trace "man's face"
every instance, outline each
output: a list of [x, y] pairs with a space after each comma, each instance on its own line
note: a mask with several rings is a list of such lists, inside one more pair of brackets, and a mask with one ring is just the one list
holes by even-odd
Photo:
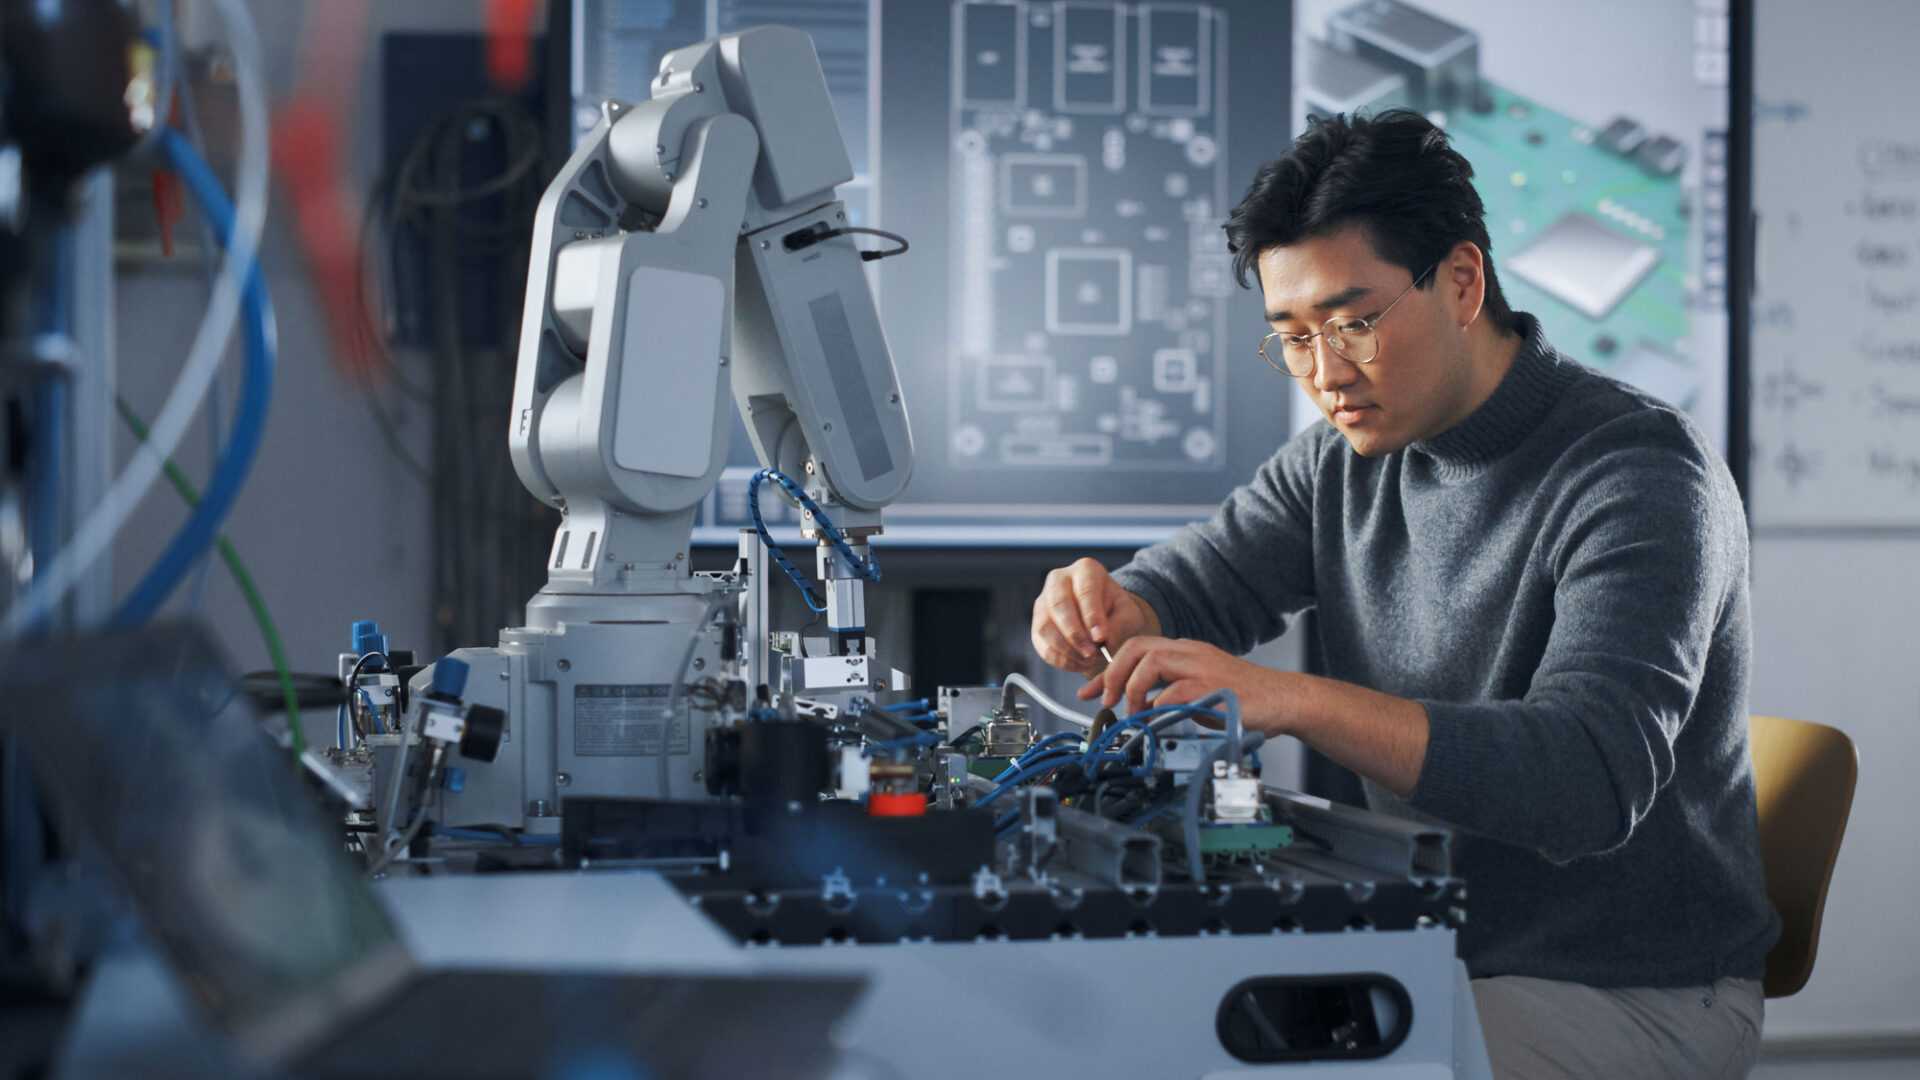
[[[1271, 330], [1282, 335], [1316, 335], [1330, 318], [1372, 320], [1386, 313], [1372, 328], [1378, 350], [1372, 363], [1356, 364], [1317, 337], [1311, 343], [1316, 359], [1312, 374], [1296, 380], [1357, 454], [1380, 456], [1441, 432], [1460, 419], [1461, 404], [1469, 392], [1465, 335], [1455, 319], [1447, 288], [1454, 280], [1451, 254], [1417, 288], [1407, 291], [1415, 275], [1378, 257], [1364, 228], [1356, 225], [1327, 235], [1261, 251], [1256, 261]], [[1278, 338], [1268, 352], [1279, 360]]]

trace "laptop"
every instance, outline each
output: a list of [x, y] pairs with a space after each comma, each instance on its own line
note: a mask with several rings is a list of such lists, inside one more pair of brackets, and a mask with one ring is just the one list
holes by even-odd
[[15, 649], [0, 659], [4, 723], [20, 737], [58, 825], [78, 851], [94, 856], [128, 900], [188, 996], [252, 1064], [300, 1075], [540, 1076], [581, 1074], [665, 1077], [825, 1075], [836, 1061], [828, 1034], [865, 989], [862, 977], [607, 974], [421, 967], [286, 754], [264, 731], [202, 626], [175, 624]]

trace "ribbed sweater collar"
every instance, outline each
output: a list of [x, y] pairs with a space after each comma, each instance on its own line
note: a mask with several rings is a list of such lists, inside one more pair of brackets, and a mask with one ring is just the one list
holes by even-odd
[[1540, 425], [1569, 385], [1580, 376], [1581, 367], [1559, 355], [1547, 342], [1538, 319], [1524, 313], [1516, 313], [1523, 343], [1512, 364], [1493, 394], [1462, 422], [1433, 437], [1410, 445], [1408, 450], [1432, 458], [1441, 476], [1452, 478], [1476, 474], [1511, 451]]

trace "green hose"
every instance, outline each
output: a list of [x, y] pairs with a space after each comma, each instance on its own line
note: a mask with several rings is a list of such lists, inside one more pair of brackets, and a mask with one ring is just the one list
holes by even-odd
[[[278, 630], [248, 570], [230, 541], [222, 534], [216, 540], [218, 551], [245, 599], [259, 628], [281, 687], [293, 751], [296, 756], [305, 752], [306, 742], [299, 715], [297, 696]], [[165, 474], [189, 508], [199, 505], [200, 494], [184, 473], [170, 458], [164, 462]], [[116, 404], [123, 420], [136, 437], [143, 443], [148, 439], [148, 428], [123, 398], [116, 397]]]

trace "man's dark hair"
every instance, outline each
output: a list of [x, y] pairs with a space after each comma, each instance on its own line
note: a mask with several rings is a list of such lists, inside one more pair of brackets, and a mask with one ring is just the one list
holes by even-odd
[[[1482, 201], [1472, 183], [1473, 169], [1467, 159], [1451, 147], [1446, 133], [1419, 113], [1398, 108], [1373, 115], [1314, 117], [1287, 154], [1260, 167], [1244, 199], [1234, 208], [1224, 228], [1239, 284], [1244, 288], [1262, 250], [1324, 236], [1352, 224], [1364, 227], [1378, 256], [1419, 276], [1462, 240], [1474, 242], [1483, 252], [1486, 284], [1484, 308], [1497, 326], [1511, 331], [1517, 322], [1496, 279]], [[1431, 288], [1431, 277], [1419, 287]]]

